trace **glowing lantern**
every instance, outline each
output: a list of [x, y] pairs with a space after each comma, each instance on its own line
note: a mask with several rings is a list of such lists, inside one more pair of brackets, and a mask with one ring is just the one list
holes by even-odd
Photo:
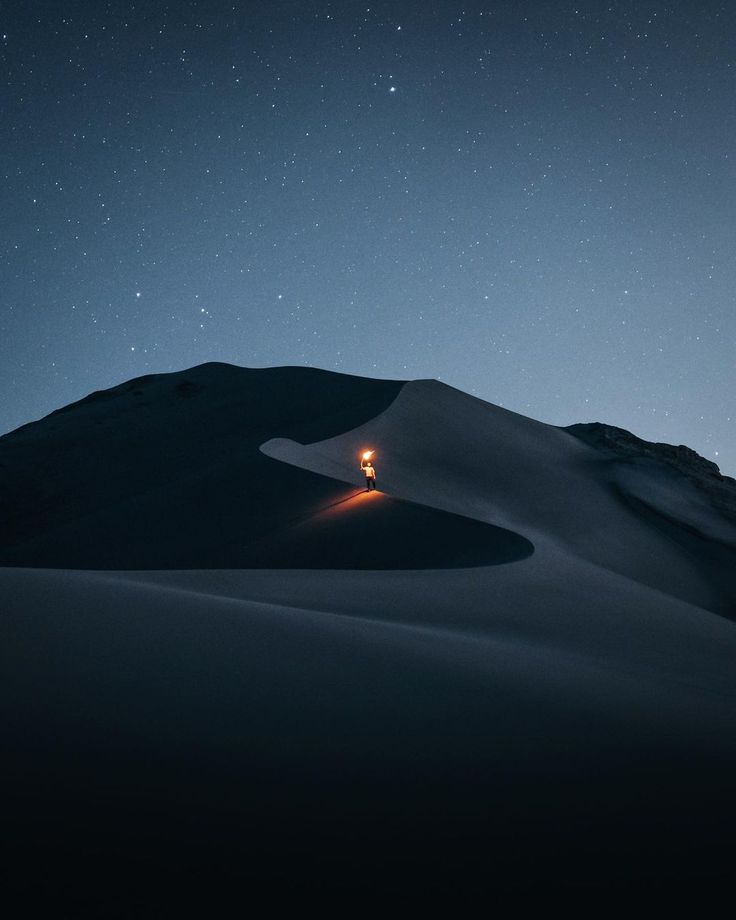
[[362, 455], [362, 460], [367, 461], [370, 459], [374, 452], [373, 450], [369, 451], [365, 451]]

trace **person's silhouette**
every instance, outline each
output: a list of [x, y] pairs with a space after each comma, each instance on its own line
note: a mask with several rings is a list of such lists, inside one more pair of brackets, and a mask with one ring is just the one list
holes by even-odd
[[376, 472], [370, 460], [361, 464], [361, 468], [363, 471], [366, 478], [366, 491], [376, 490]]

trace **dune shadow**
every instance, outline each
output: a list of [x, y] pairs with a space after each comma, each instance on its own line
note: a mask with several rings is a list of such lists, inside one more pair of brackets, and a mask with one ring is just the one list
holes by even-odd
[[235, 484], [224, 460], [222, 475], [206, 475], [96, 510], [10, 550], [0, 551], [0, 565], [95, 570], [234, 569], [277, 568], [386, 570], [448, 568], [497, 565], [523, 560], [534, 552], [533, 544], [523, 536], [501, 527], [376, 492], [368, 492], [256, 454], [249, 464], [248, 482]]
[[534, 553], [534, 545], [520, 534], [491, 524], [386, 495], [380, 492], [355, 491], [302, 519], [291, 523], [243, 550], [242, 567], [389, 570], [477, 567], [506, 564], [527, 558]]

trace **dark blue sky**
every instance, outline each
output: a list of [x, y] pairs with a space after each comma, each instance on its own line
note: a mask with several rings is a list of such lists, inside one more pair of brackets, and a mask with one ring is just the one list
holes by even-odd
[[735, 345], [736, 135], [736, 16], [730, 3], [599, 2], [377, 3], [122, 2], [6, 4], [0, 28], [4, 77], [0, 128], [3, 192], [0, 282], [0, 432], [11, 429], [88, 393], [146, 373], [171, 371], [213, 359], [245, 365], [304, 364], [379, 377], [434, 377], [508, 408], [554, 424], [599, 420], [622, 426], [647, 439], [688, 444], [736, 475]]

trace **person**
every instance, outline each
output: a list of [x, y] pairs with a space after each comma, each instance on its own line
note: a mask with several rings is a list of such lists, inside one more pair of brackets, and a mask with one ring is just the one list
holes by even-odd
[[366, 491], [376, 490], [376, 472], [370, 460], [361, 464], [361, 468], [365, 474], [366, 480]]

